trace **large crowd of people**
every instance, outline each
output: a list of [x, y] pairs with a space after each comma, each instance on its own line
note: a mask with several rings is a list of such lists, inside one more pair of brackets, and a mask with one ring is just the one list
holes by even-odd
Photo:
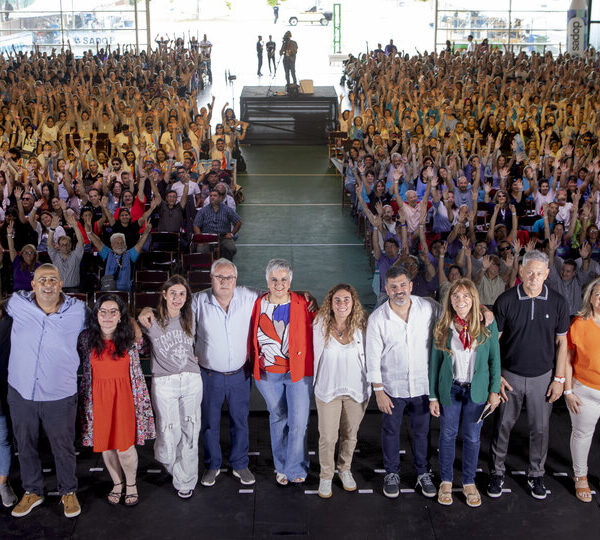
[[[201, 107], [197, 101], [203, 73], [210, 70], [211, 45], [205, 34], [203, 41], [160, 40], [158, 50], [137, 52], [132, 47], [99, 49], [76, 59], [69, 48], [49, 54], [37, 51], [0, 56], [0, 88], [4, 99], [0, 114], [0, 183], [2, 202], [0, 210], [0, 241], [5, 263], [2, 275], [3, 291], [30, 289], [31, 273], [40, 262], [51, 260], [61, 268], [61, 277], [68, 289], [90, 291], [101, 286], [89, 264], [97, 259], [85, 255], [98, 251], [97, 237], [120, 258], [123, 252], [123, 234], [127, 250], [133, 248], [152, 224], [154, 231], [180, 233], [182, 249], [187, 250], [194, 234], [218, 234], [229, 257], [235, 255], [234, 236], [242, 223], [235, 212], [236, 181], [234, 172], [248, 124], [238, 121], [227, 102], [221, 112], [221, 121], [211, 128], [214, 100]], [[117, 278], [117, 290], [129, 290], [132, 278], [127, 267]], [[196, 213], [205, 214], [212, 208], [218, 219], [196, 218]], [[150, 241], [142, 246], [147, 252]]]
[[[345, 491], [358, 490], [351, 465], [361, 423], [372, 393], [382, 414], [381, 451], [384, 468], [383, 495], [394, 499], [400, 494], [400, 436], [405, 411], [411, 421], [413, 462], [419, 491], [443, 505], [452, 505], [456, 439], [462, 422], [462, 492], [467, 506], [480, 507], [483, 498], [475, 482], [483, 420], [494, 413], [488, 497], [502, 497], [511, 432], [525, 405], [529, 438], [528, 486], [534, 499], [547, 498], [544, 478], [553, 403], [564, 396], [572, 419], [571, 450], [576, 498], [585, 503], [593, 499], [587, 479], [589, 450], [600, 413], [599, 345], [600, 337], [600, 245], [598, 239], [600, 102], [595, 97], [598, 57], [560, 58], [477, 47], [464, 54], [400, 56], [392, 43], [345, 65], [351, 108], [342, 113], [340, 129], [348, 134], [343, 180], [357, 220], [363, 221], [379, 272], [377, 307], [369, 316], [351, 283], [333, 286], [319, 308], [309, 291], [292, 291], [293, 268], [287, 260], [273, 258], [265, 268], [266, 291], [237, 285], [234, 237], [242, 223], [229, 202], [234, 193], [228, 163], [245, 129], [225, 107], [215, 135], [210, 135], [211, 106], [198, 112], [194, 92], [197, 50], [159, 45], [159, 53], [99, 52], [76, 61], [69, 52], [5, 58], [5, 151], [0, 168], [6, 217], [1, 229], [12, 267], [13, 293], [2, 308], [0, 323], [0, 497], [15, 517], [25, 516], [45, 500], [38, 444], [41, 426], [50, 441], [65, 516], [81, 514], [77, 493], [75, 434], [79, 422], [82, 443], [102, 455], [113, 485], [106, 499], [112, 504], [138, 505], [136, 446], [154, 438], [154, 457], [167, 471], [180, 498], [191, 498], [197, 483], [211, 488], [222, 470], [220, 426], [222, 404], [227, 400], [231, 441], [229, 459], [233, 475], [245, 486], [257, 482], [248, 460], [250, 391], [253, 380], [268, 409], [275, 482], [281, 486], [305, 483], [310, 470], [306, 440], [312, 394], [316, 400], [319, 436], [319, 497], [332, 497], [335, 470]], [[185, 277], [173, 273], [161, 287], [157, 306], [141, 309], [135, 320], [119, 292], [131, 288], [131, 271], [155, 229], [194, 234], [219, 233], [222, 257], [211, 263], [209, 289], [193, 293]], [[70, 292], [81, 288], [80, 261], [92, 249], [107, 263], [101, 286], [108, 291], [89, 309]], [[19, 500], [8, 482], [12, 457], [6, 417], [10, 411], [24, 495]], [[434, 482], [429, 451], [431, 417], [439, 417], [439, 486]], [[150, 391], [140, 365], [140, 351], [150, 346], [152, 384]], [[202, 180], [196, 170], [206, 142], [213, 159]], [[199, 475], [199, 440], [203, 447], [204, 471]], [[37, 260], [44, 245], [52, 263]], [[25, 133], [20, 147], [11, 143]]]

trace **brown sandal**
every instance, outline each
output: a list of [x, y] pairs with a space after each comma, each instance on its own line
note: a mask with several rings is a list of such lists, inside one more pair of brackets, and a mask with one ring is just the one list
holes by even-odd
[[440, 485], [438, 492], [438, 503], [442, 505], [448, 506], [453, 503], [452, 490], [452, 482], [442, 481]]
[[476, 484], [467, 484], [463, 486], [463, 493], [466, 498], [466, 503], [469, 507], [473, 507], [473, 508], [481, 506], [481, 496], [475, 485]]
[[578, 477], [574, 477], [575, 487], [575, 492], [577, 499], [584, 503], [588, 503], [592, 502], [592, 494], [587, 480], [587, 476]]

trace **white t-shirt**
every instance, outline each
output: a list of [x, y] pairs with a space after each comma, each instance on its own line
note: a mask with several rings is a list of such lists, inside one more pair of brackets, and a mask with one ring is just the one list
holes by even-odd
[[[179, 181], [172, 185], [172, 189], [177, 193], [177, 203], [180, 203], [185, 188], [185, 184]], [[197, 183], [189, 181], [188, 197], [194, 197], [202, 193]]]
[[318, 371], [315, 375], [314, 393], [317, 398], [326, 403], [339, 396], [348, 396], [360, 404], [369, 398], [369, 383], [367, 382], [366, 371], [361, 363], [358, 346], [355, 341], [344, 345], [331, 336], [324, 349], [319, 364]]
[[548, 193], [546, 195], [542, 195], [540, 191], [537, 191], [534, 196], [535, 206], [535, 211], [537, 215], [541, 215], [542, 210], [544, 204], [549, 204], [554, 201], [555, 196], [555, 192], [553, 189], [549, 189]]
[[471, 348], [465, 350], [460, 340], [459, 334], [453, 322], [451, 326], [452, 335], [451, 340], [451, 346], [453, 362], [453, 378], [460, 382], [467, 383], [471, 383], [473, 377], [475, 364], [477, 345], [477, 340], [473, 339], [471, 343]]

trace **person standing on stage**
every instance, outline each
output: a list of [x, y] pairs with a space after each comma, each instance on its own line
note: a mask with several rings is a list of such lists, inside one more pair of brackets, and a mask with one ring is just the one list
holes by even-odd
[[258, 67], [257, 74], [258, 76], [262, 76], [261, 70], [263, 62], [263, 55], [264, 43], [262, 38], [259, 34], [258, 39], [258, 40], [256, 44], [257, 55], [258, 59]]
[[283, 43], [280, 52], [280, 56], [283, 56], [283, 63], [286, 79], [286, 83], [290, 85], [290, 73], [296, 86], [297, 82], [295, 68], [296, 57], [298, 48], [297, 43], [291, 39], [292, 32], [288, 31], [284, 34]]
[[[276, 73], [276, 67], [275, 56], [276, 44], [273, 40], [271, 35], [269, 35], [269, 40], [266, 44], [267, 55], [270, 74]], [[273, 71], [271, 71], [271, 62], [273, 66]]]

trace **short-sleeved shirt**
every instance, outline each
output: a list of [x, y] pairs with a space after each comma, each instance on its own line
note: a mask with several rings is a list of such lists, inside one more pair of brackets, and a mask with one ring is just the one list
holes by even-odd
[[221, 203], [216, 213], [211, 205], [204, 207], [197, 212], [194, 222], [194, 226], [199, 227], [203, 234], [225, 234], [231, 232], [231, 226], [239, 222], [241, 219], [235, 211]]
[[592, 317], [585, 319], [578, 317], [573, 321], [568, 334], [568, 347], [573, 353], [571, 362], [573, 366], [573, 376], [581, 383], [596, 390], [600, 390], [600, 328], [594, 321]]
[[183, 225], [184, 219], [183, 210], [179, 203], [170, 208], [166, 202], [162, 201], [159, 207], [159, 221], [156, 230], [163, 232], [179, 232]]
[[521, 283], [500, 295], [494, 305], [494, 313], [501, 336], [500, 341], [502, 367], [518, 375], [529, 377], [539, 376], [553, 369], [555, 364], [555, 337], [566, 335], [569, 329], [570, 320], [567, 302], [559, 293], [544, 284], [540, 295], [531, 299], [525, 292]]

